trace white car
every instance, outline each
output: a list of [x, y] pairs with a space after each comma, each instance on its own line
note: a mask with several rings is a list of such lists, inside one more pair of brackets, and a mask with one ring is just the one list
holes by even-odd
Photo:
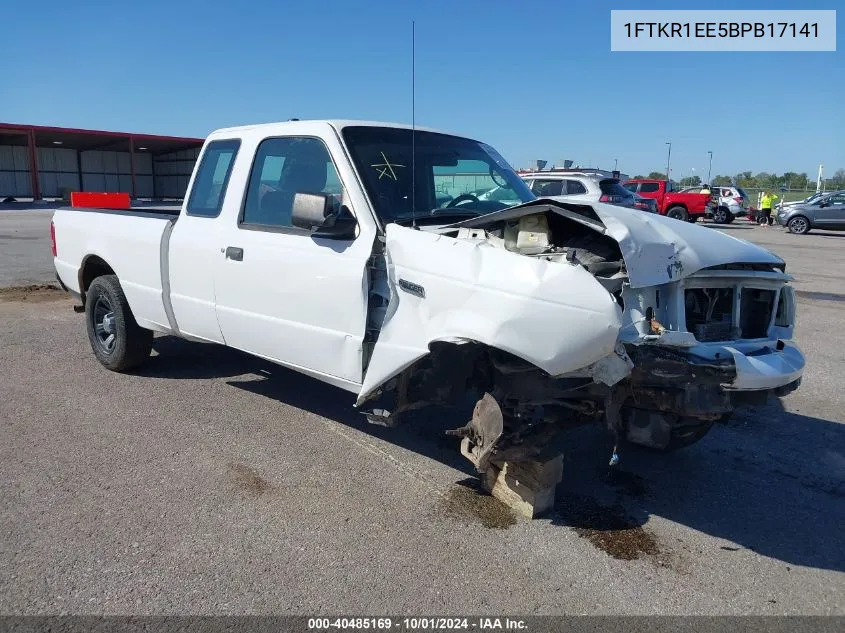
[[585, 172], [549, 172], [524, 173], [520, 175], [536, 196], [543, 198], [550, 198], [565, 201], [568, 196], [579, 196], [581, 199], [637, 209], [642, 211], [657, 213], [656, 201], [652, 201], [629, 191], [623, 187], [618, 179]]
[[711, 189], [711, 197], [713, 201], [713, 207], [708, 213], [716, 223], [731, 223], [735, 218], [747, 216], [749, 211], [749, 199], [744, 190], [736, 186], [713, 186]]
[[[615, 436], [667, 451], [694, 443], [735, 408], [793, 391], [800, 383], [805, 359], [793, 340], [796, 303], [783, 260], [763, 248], [705, 228], [603, 203], [538, 199], [492, 147], [474, 140], [418, 128], [397, 125], [346, 121], [294, 121], [217, 130], [204, 143], [181, 212], [66, 208], [55, 211], [51, 228], [57, 279], [84, 307], [86, 328], [94, 355], [109, 370], [126, 372], [150, 355], [154, 332], [225, 345], [280, 364], [353, 393], [372, 422], [391, 426], [401, 413], [424, 405], [458, 403], [474, 392], [481, 397], [470, 423], [458, 430], [462, 451], [482, 473], [495, 464], [536, 459], [573, 425], [602, 421]], [[437, 204], [438, 192], [486, 182], [521, 202], [515, 206], [465, 193]]]

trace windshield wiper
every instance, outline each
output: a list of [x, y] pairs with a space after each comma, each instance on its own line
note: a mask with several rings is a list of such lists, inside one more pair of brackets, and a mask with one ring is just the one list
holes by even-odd
[[434, 209], [429, 212], [429, 217], [434, 216], [441, 217], [445, 216], [448, 217], [476, 217], [483, 214], [483, 213], [477, 211], [465, 210], [454, 208], [442, 207]]

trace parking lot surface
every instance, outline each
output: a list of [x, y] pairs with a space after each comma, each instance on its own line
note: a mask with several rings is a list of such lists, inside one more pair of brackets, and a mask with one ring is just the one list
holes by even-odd
[[0, 205], [0, 287], [15, 285], [32, 284], [56, 281], [50, 250], [50, 223], [52, 215], [52, 210], [28, 210], [18, 211], [9, 209], [10, 205]]
[[[377, 614], [845, 614], [845, 388], [845, 334], [841, 328], [845, 285], [845, 232], [800, 236], [740, 223], [718, 230], [759, 243], [785, 258], [799, 296], [798, 339], [809, 360], [802, 387], [783, 401], [735, 415], [692, 448], [667, 456], [625, 447], [613, 472], [606, 467], [613, 441], [598, 428], [572, 431], [556, 508], [548, 517], [531, 521], [518, 518], [491, 497], [476, 493], [471, 465], [459, 456], [457, 440], [442, 433], [466, 421], [462, 414], [421, 412], [398, 429], [373, 428], [352, 408], [353, 396], [295, 373], [224, 348], [158, 336], [153, 357], [134, 375], [111, 374], [91, 354], [82, 319], [61, 292], [0, 290], [0, 570], [1, 613], [148, 614], [338, 613]], [[0, 287], [51, 280], [48, 212], [22, 216], [0, 211]]]

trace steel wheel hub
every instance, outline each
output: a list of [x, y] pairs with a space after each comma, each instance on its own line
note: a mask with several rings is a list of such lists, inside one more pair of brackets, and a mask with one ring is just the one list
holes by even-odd
[[116, 341], [115, 315], [109, 300], [103, 296], [99, 296], [96, 301], [93, 312], [94, 320], [94, 327], [97, 341], [102, 350], [110, 354], [114, 349]]

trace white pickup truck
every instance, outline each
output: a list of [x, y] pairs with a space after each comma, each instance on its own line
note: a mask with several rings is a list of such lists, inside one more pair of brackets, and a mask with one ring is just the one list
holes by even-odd
[[[295, 121], [217, 130], [206, 139], [181, 211], [148, 209], [124, 210], [62, 208], [53, 217], [53, 249], [58, 279], [84, 306], [88, 335], [96, 358], [111, 371], [131, 370], [150, 354], [154, 332], [226, 345], [289, 367], [358, 395], [357, 405], [375, 423], [392, 426], [402, 412], [425, 405], [462, 402], [470, 392], [480, 397], [471, 421], [452, 433], [463, 437], [460, 448], [481, 473], [496, 460], [530, 460], [556, 449], [563, 429], [576, 424], [601, 421], [620, 439], [668, 450], [692, 444], [735, 408], [792, 392], [800, 383], [805, 357], [792, 341], [797, 306], [783, 260], [764, 249], [707, 228], [614, 206], [537, 199], [494, 149], [478, 141], [419, 128], [350, 121]], [[509, 190], [505, 203], [480, 194], [483, 189]]]

